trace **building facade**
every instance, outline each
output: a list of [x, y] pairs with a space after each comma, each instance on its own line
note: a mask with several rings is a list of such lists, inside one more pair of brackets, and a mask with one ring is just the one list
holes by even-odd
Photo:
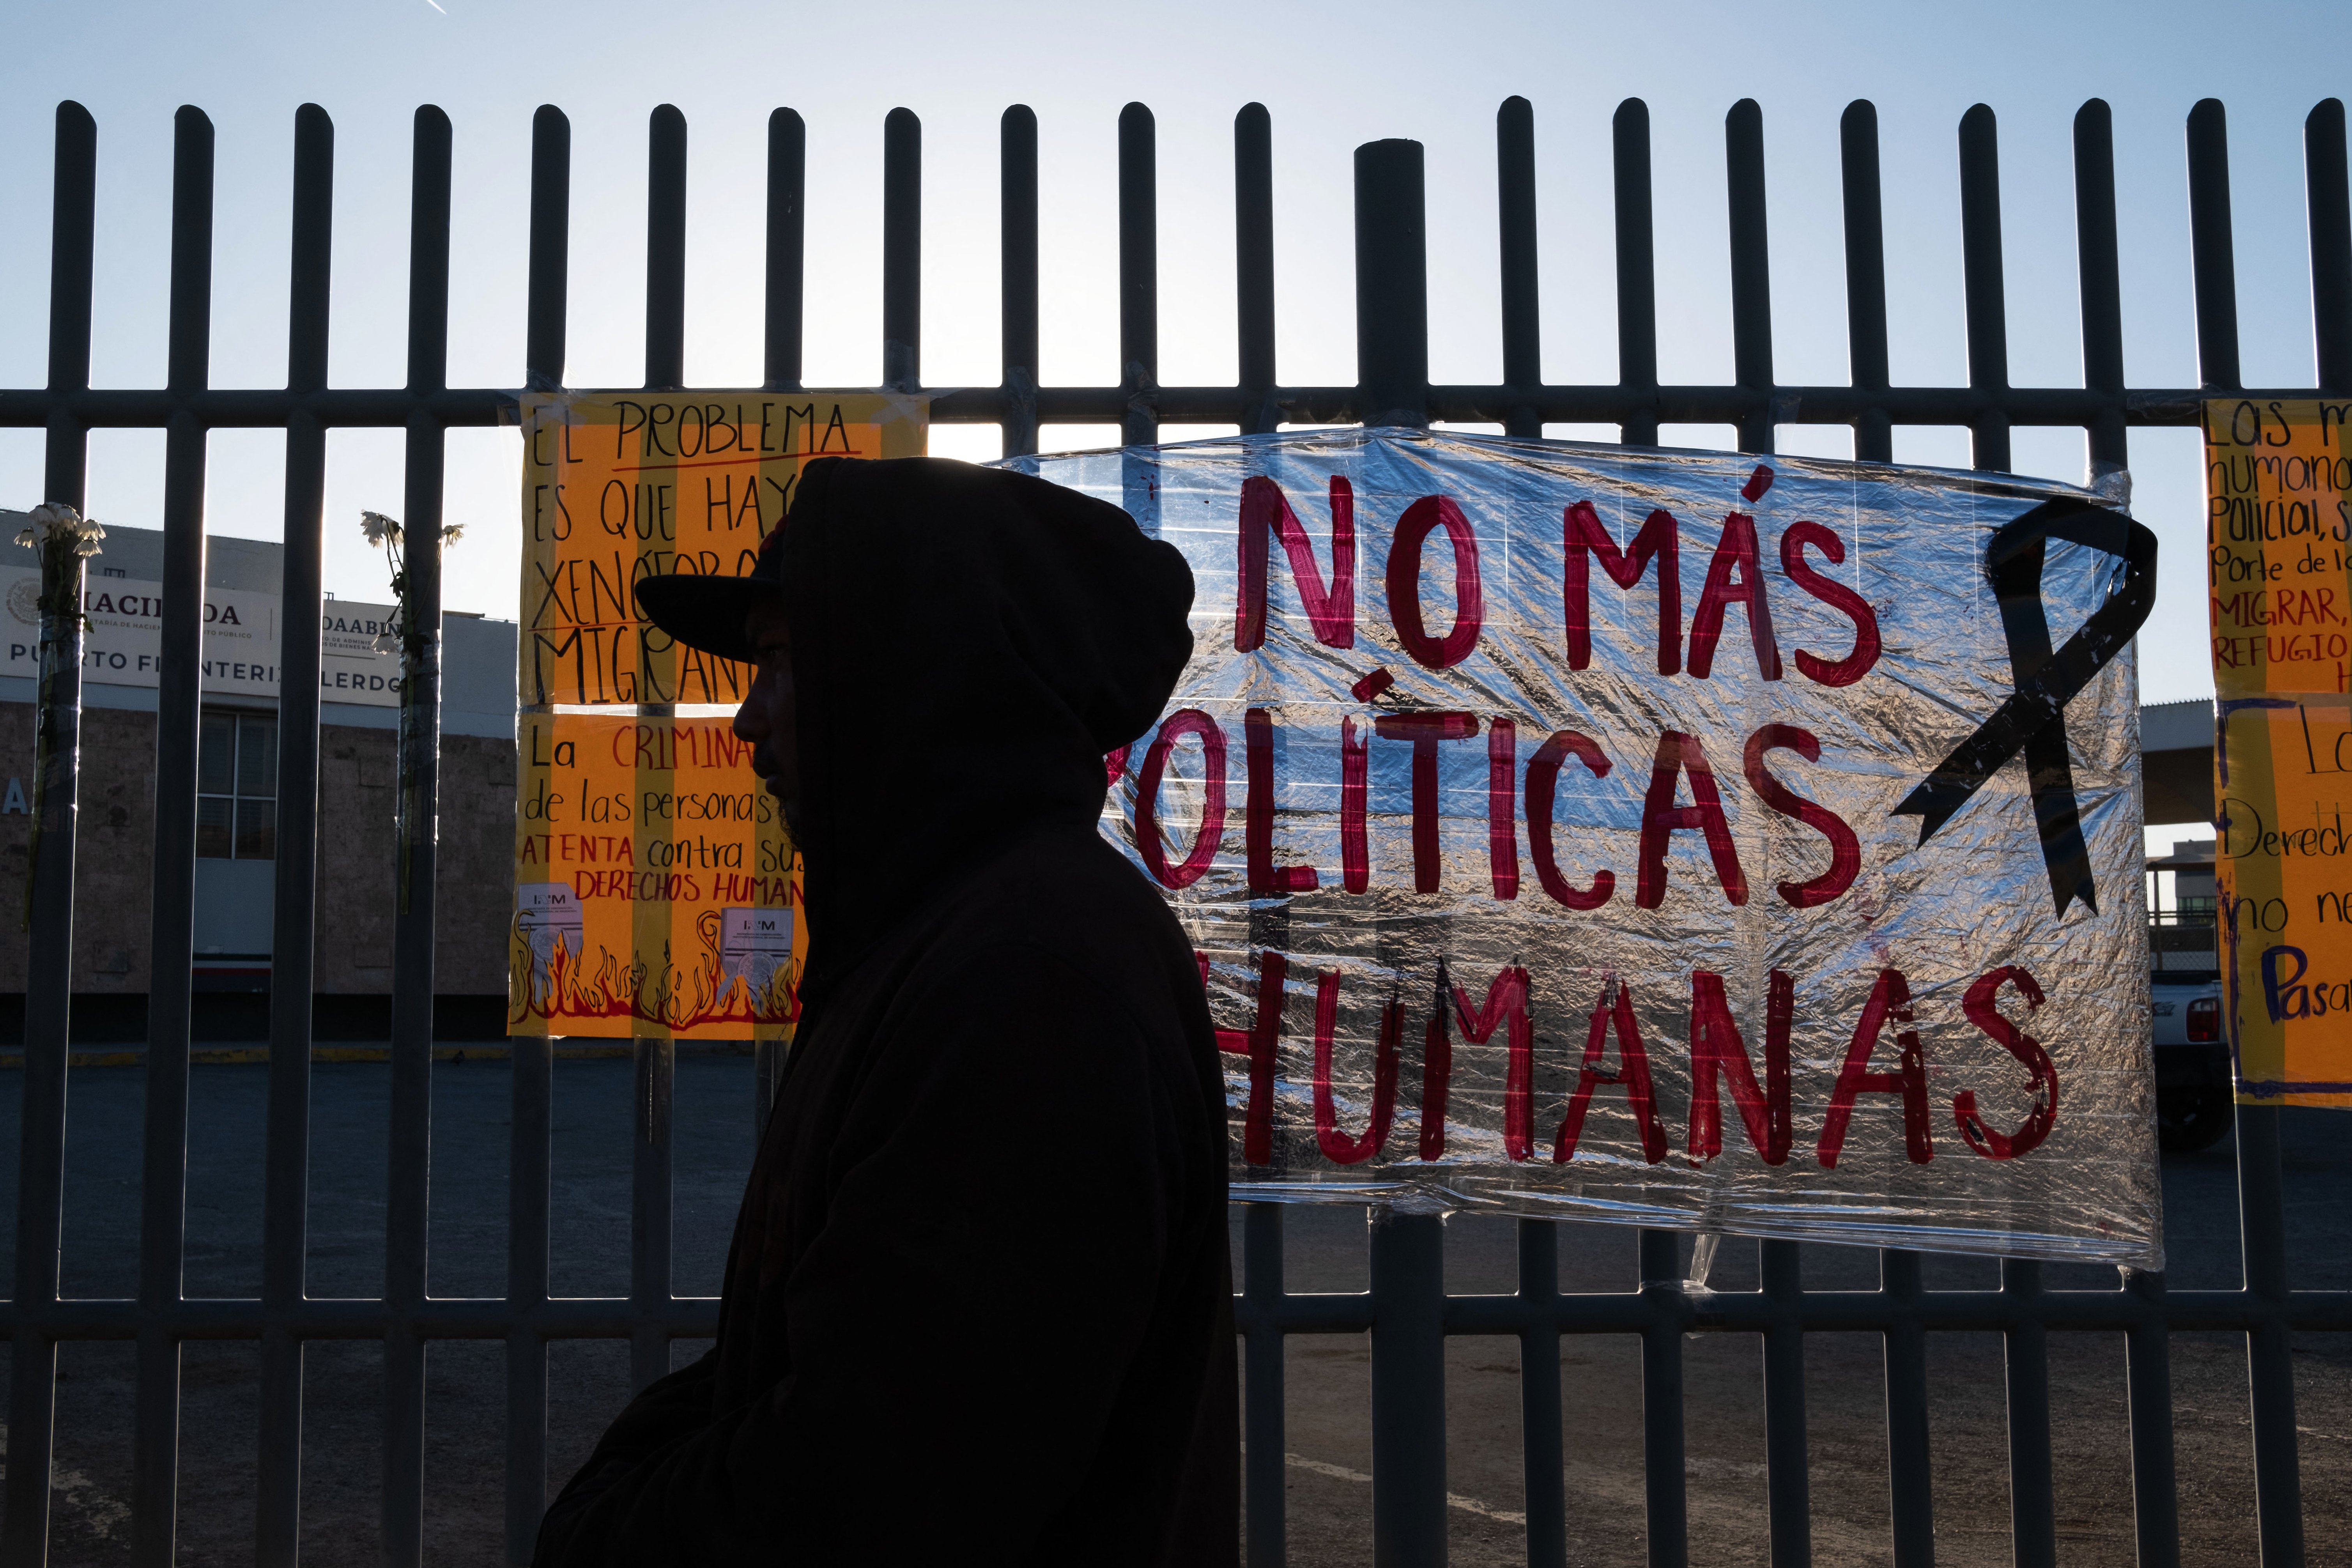
[[[272, 925], [277, 836], [277, 614], [283, 546], [216, 535], [206, 542], [207, 623], [233, 622], [207, 640], [201, 734], [194, 942], [200, 1036], [258, 1037], [275, 956]], [[161, 532], [110, 525], [102, 553], [89, 562], [90, 653], [84, 674], [73, 971], [77, 1037], [141, 1037], [150, 975], [157, 686], [140, 647], [163, 568]], [[392, 964], [396, 697], [383, 681], [394, 660], [367, 651], [383, 606], [328, 601], [323, 635], [335, 653], [321, 692], [315, 985], [321, 1037], [382, 1037]], [[445, 1033], [502, 1033], [513, 836], [516, 627], [511, 622], [453, 614], [445, 618], [436, 974]], [[38, 627], [17, 574], [0, 611], [0, 879], [17, 918], [0, 918], [0, 1028], [20, 1017], [28, 949], [21, 911], [30, 839], [36, 683], [29, 671]], [[14, 538], [26, 518], [0, 510], [0, 537]]]

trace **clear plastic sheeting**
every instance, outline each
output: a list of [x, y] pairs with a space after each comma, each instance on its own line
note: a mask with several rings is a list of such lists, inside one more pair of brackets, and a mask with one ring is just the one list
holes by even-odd
[[1195, 655], [1160, 726], [1109, 762], [1104, 833], [1161, 886], [1200, 952], [1226, 1068], [1236, 1196], [1484, 1211], [1779, 1237], [2161, 1267], [2132, 650], [2118, 608], [2153, 582], [2152, 543], [2131, 563], [2111, 493], [1944, 470], [1381, 430], [1306, 432], [1017, 461], [1014, 465], [1115, 501], [1185, 553], [1196, 578]]

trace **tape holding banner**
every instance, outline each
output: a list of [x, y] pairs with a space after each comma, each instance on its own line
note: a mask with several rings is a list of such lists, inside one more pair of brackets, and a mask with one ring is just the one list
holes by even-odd
[[2209, 588], [2217, 704], [2215, 759], [2218, 919], [2225, 1026], [2233, 1053], [2240, 1103], [2352, 1106], [2352, 843], [2347, 837], [2352, 752], [2352, 457], [2346, 426], [2352, 402], [2217, 399], [2204, 406], [2209, 507]]
[[2162, 1266], [2131, 639], [2153, 596], [2154, 536], [2084, 489], [1981, 474], [1377, 429], [1293, 433], [1013, 463], [1121, 504], [1184, 552], [1195, 576], [1194, 656], [1160, 726], [1112, 758], [1103, 833], [1161, 887], [1197, 947], [1225, 1063], [1235, 1195], [1576, 1218], [1851, 1243]]

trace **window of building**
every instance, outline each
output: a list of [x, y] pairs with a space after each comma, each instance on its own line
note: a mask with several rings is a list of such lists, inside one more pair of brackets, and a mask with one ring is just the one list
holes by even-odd
[[197, 854], [202, 858], [274, 859], [277, 721], [275, 714], [206, 711], [201, 717], [199, 757]]

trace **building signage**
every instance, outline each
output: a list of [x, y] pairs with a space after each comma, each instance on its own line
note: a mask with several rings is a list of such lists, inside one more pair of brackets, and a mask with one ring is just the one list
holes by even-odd
[[[83, 679], [89, 682], [154, 689], [160, 679], [163, 585], [159, 583], [92, 574], [83, 596], [88, 629]], [[208, 693], [278, 697], [282, 598], [277, 594], [208, 586], [205, 591], [202, 687]], [[330, 599], [322, 605], [320, 695], [323, 700], [392, 708], [398, 705], [398, 657], [374, 647], [392, 607]], [[34, 570], [0, 567], [2, 675], [38, 679], [39, 573]]]
[[1167, 896], [1196, 947], [1225, 1065], [1236, 1196], [1462, 1208], [1823, 1240], [2161, 1265], [2131, 637], [2154, 596], [2155, 538], [2088, 491], [1995, 475], [1358, 429], [1015, 462], [1118, 503], [1185, 553], [1196, 580], [1193, 660], [1159, 724], [1111, 759], [1103, 830]]
[[2217, 700], [2216, 772], [2218, 930], [2227, 1026], [2242, 1103], [2352, 1106], [2352, 847], [2345, 820], [2352, 800], [2352, 455], [2346, 402], [2216, 399], [2204, 406], [2208, 468], [2210, 616]]

